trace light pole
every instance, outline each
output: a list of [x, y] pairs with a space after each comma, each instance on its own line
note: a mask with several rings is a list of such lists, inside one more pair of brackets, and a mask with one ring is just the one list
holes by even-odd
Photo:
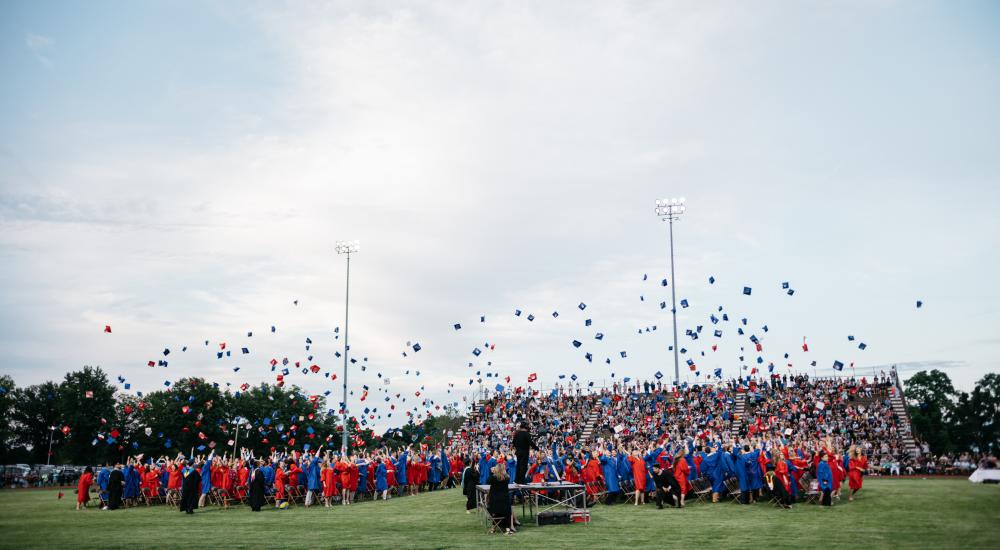
[[348, 413], [347, 400], [347, 373], [349, 349], [348, 338], [349, 292], [350, 258], [352, 253], [357, 253], [359, 250], [359, 241], [355, 240], [353, 241], [337, 241], [335, 247], [338, 254], [346, 254], [347, 265], [346, 280], [345, 307], [344, 354], [343, 387], [342, 444], [342, 453], [346, 455], [348, 448], [348, 438], [347, 417]]
[[674, 386], [679, 385], [679, 362], [677, 334], [676, 282], [674, 270], [673, 233], [672, 229], [674, 220], [679, 218], [686, 210], [685, 203], [686, 199], [682, 197], [681, 198], [661, 199], [657, 199], [655, 212], [658, 217], [665, 221], [669, 221], [669, 234], [671, 278], [670, 282], [672, 297], [673, 335], [673, 345], [675, 368], [675, 373]]
[[50, 439], [49, 443], [48, 450], [46, 465], [50, 465], [50, 462], [52, 454], [51, 448], [52, 449], [54, 430], [57, 428], [54, 426], [50, 426]]

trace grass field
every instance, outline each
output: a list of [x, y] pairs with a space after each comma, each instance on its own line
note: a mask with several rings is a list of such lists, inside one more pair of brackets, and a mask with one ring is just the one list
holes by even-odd
[[866, 548], [997, 548], [1000, 537], [1000, 486], [974, 485], [965, 480], [868, 479], [859, 500], [826, 508], [804, 504], [787, 511], [762, 504], [751, 506], [690, 504], [685, 510], [658, 510], [652, 505], [640, 508], [629, 505], [595, 508], [591, 525], [535, 526], [527, 523], [512, 537], [484, 534], [475, 515], [465, 515], [462, 495], [456, 490], [331, 509], [297, 507], [287, 511], [267, 510], [256, 515], [241, 506], [227, 511], [211, 507], [189, 516], [162, 506], [107, 512], [91, 509], [76, 513], [71, 490], [61, 502], [53, 490], [0, 490], [0, 547], [39, 548], [139, 547], [394, 548], [613, 548], [622, 544], [668, 546], [794, 548], [862, 546]]

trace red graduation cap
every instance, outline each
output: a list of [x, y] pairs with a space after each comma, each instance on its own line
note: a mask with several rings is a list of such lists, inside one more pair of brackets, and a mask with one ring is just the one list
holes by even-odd
[[223, 342], [221, 343], [220, 344], [220, 349], [225, 350], [226, 346], [226, 344], [227, 343]]
[[314, 364], [308, 368], [314, 373], [318, 373], [320, 371], [320, 367], [319, 366]]
[[274, 366], [278, 363], [276, 359], [272, 358], [272, 360], [270, 362], [271, 365]]
[[803, 352], [808, 352], [808, 346], [806, 342], [806, 337], [803, 337], [803, 341], [802, 348]]
[[527, 380], [529, 383], [533, 382], [537, 380], [537, 374], [535, 373], [530, 373], [527, 379]]
[[156, 361], [151, 361], [147, 363], [145, 364], [151, 367], [155, 367], [156, 365]]
[[85, 392], [85, 397], [88, 398], [93, 398], [94, 396], [94, 392], [89, 390]]
[[717, 345], [713, 344], [711, 347], [713, 351], [717, 351]]
[[110, 325], [106, 325], [104, 329], [104, 333], [112, 333], [112, 330]]

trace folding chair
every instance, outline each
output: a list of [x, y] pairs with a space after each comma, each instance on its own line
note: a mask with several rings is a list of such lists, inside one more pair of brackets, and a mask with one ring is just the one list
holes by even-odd
[[703, 502], [707, 503], [711, 502], [712, 484], [707, 478], [696, 478], [692, 484], [692, 489], [696, 497], [698, 502]]
[[233, 499], [232, 496], [228, 490], [221, 488], [213, 488], [212, 492], [216, 503], [226, 509], [230, 508], [230, 503]]
[[163, 502], [163, 498], [159, 495], [158, 491], [154, 493], [152, 489], [146, 487], [141, 489], [140, 493], [143, 500], [147, 506], [151, 506], [154, 504]]
[[741, 492], [739, 486], [739, 482], [737, 478], [730, 478], [725, 482], [725, 486], [727, 491], [727, 495], [730, 499], [730, 503], [738, 503], [741, 495]]
[[164, 503], [172, 507], [178, 507], [180, 502], [180, 496], [179, 491], [175, 490], [168, 490], [164, 498]]
[[248, 487], [245, 485], [235, 487], [233, 499], [241, 504], [245, 504], [247, 499]]
[[625, 480], [619, 483], [620, 489], [625, 496], [625, 504], [634, 503], [635, 499], [635, 488], [634, 481], [630, 480]]

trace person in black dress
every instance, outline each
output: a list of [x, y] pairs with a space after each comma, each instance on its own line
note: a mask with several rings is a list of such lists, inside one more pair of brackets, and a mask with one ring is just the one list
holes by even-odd
[[528, 467], [528, 463], [531, 449], [538, 450], [530, 435], [527, 422], [522, 422], [513, 437], [513, 445], [515, 450], [516, 464], [515, 483], [520, 484], [526, 483], [525, 478]]
[[263, 461], [258, 461], [256, 470], [254, 470], [253, 477], [249, 485], [248, 503], [252, 511], [256, 512], [260, 511], [265, 502], [265, 481], [263, 473], [261, 469], [263, 466]]
[[515, 532], [513, 522], [512, 506], [509, 489], [510, 480], [504, 463], [499, 463], [491, 470], [491, 474], [488, 480], [489, 489], [487, 510], [491, 517], [498, 521], [498, 526], [505, 530], [505, 534], [511, 534]]
[[198, 500], [200, 496], [201, 481], [201, 477], [198, 464], [193, 464], [192, 467], [185, 468], [184, 473], [184, 478], [182, 483], [180, 511], [189, 514], [193, 514], [198, 505]]
[[463, 472], [462, 481], [462, 490], [467, 499], [466, 508], [466, 512], [469, 513], [477, 507], [477, 486], [479, 478], [479, 473], [477, 468], [476, 461], [473, 459], [466, 463], [467, 465]]
[[108, 501], [105, 510], [115, 510], [121, 507], [122, 503], [122, 497], [124, 482], [124, 476], [121, 463], [116, 463], [115, 467], [110, 474], [107, 487], [108, 495]]

